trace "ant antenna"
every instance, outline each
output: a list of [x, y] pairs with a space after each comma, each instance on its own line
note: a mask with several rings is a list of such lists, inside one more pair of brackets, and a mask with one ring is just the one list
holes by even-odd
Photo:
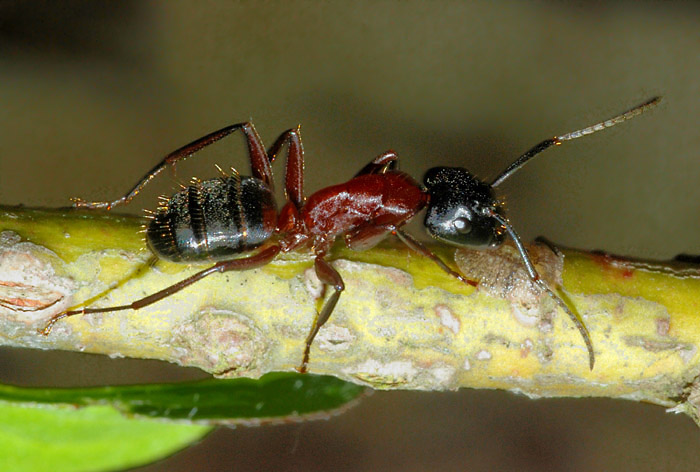
[[580, 333], [586, 345], [589, 355], [589, 362], [590, 370], [593, 370], [595, 362], [595, 356], [592, 343], [589, 332], [580, 318], [574, 314], [563, 300], [550, 289], [545, 281], [541, 279], [529, 257], [528, 253], [518, 235], [507, 219], [491, 209], [487, 209], [488, 215], [496, 220], [504, 227], [515, 244], [520, 254], [531, 281], [536, 284], [539, 288], [545, 292], [565, 311]]
[[657, 96], [627, 111], [612, 118], [579, 130], [574, 131], [542, 141], [526, 152], [517, 159], [500, 174], [491, 184], [492, 187], [496, 187], [518, 170], [528, 161], [535, 156], [553, 145], [561, 145], [563, 141], [567, 141], [579, 138], [609, 128], [639, 115], [647, 111], [655, 106], [661, 101], [661, 97]]

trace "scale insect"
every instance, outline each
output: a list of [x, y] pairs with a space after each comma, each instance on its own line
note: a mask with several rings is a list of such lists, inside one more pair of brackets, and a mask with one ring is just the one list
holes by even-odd
[[[425, 208], [424, 227], [432, 237], [455, 246], [478, 248], [499, 246], [507, 235], [513, 240], [532, 283], [554, 300], [580, 332], [588, 351], [590, 369], [594, 367], [595, 355], [588, 329], [561, 298], [540, 278], [521, 240], [505, 216], [504, 207], [495, 194], [495, 188], [535, 156], [550, 147], [600, 131], [635, 117], [658, 104], [661, 97], [655, 97], [606, 121], [542, 141], [520, 156], [490, 183], [477, 178], [464, 168], [434, 167], [426, 172], [423, 185], [397, 169], [398, 155], [389, 150], [371, 161], [347, 182], [326, 187], [305, 198], [303, 180], [304, 153], [299, 128], [286, 130], [267, 151], [251, 122], [235, 124], [209, 134], [169, 154], [122, 197], [112, 202], [90, 202], [74, 199], [75, 208], [108, 209], [127, 204], [161, 171], [236, 131], [242, 131], [247, 140], [252, 176], [231, 175], [192, 184], [161, 203], [146, 230], [147, 243], [157, 257], [179, 263], [214, 262], [211, 266], [169, 287], [126, 305], [64, 311], [52, 317], [40, 332], [47, 336], [56, 322], [69, 316], [143, 308], [175, 293], [214, 273], [255, 268], [269, 263], [281, 252], [311, 250], [314, 254], [314, 269], [322, 284], [334, 290], [315, 317], [306, 339], [302, 361], [296, 370], [306, 373], [313, 339], [331, 315], [345, 287], [341, 276], [325, 258], [337, 237], [343, 237], [346, 245], [353, 250], [368, 250], [390, 235], [395, 235], [411, 249], [432, 260], [445, 272], [466, 284], [477, 287], [478, 283], [454, 271], [419, 241], [401, 228]], [[279, 212], [275, 203], [272, 164], [284, 145], [288, 147], [285, 178], [286, 202]]]

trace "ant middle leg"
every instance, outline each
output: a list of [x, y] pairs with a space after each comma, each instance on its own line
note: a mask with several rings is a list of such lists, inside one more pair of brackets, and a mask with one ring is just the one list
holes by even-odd
[[123, 196], [111, 202], [90, 202], [77, 198], [72, 199], [74, 208], [105, 209], [110, 210], [116, 206], [128, 204], [148, 183], [168, 166], [173, 166], [179, 161], [183, 160], [193, 155], [202, 149], [216, 142], [238, 130], [242, 130], [246, 136], [253, 175], [261, 180], [272, 188], [273, 182], [271, 166], [271, 161], [268, 157], [261, 139], [251, 122], [245, 122], [228, 126], [206, 135], [170, 153], [141, 179], [137, 183], [132, 189]]
[[183, 280], [152, 294], [126, 305], [97, 308], [84, 308], [77, 310], [64, 311], [50, 318], [43, 328], [38, 330], [40, 334], [49, 335], [54, 325], [62, 319], [77, 315], [122, 311], [127, 310], [137, 310], [152, 304], [170, 296], [212, 274], [230, 271], [239, 271], [257, 268], [265, 265], [272, 261], [280, 251], [280, 246], [274, 245], [266, 248], [254, 255], [244, 258], [221, 261], [208, 268], [198, 272]]
[[310, 355], [310, 349], [314, 339], [322, 326], [326, 323], [335, 307], [345, 286], [340, 274], [320, 255], [315, 258], [315, 272], [324, 285], [333, 287], [334, 292], [325, 303], [321, 311], [316, 315], [311, 329], [305, 341], [305, 347], [302, 362], [297, 369], [300, 373], [306, 373]]
[[290, 129], [281, 134], [268, 150], [267, 155], [272, 162], [283, 146], [287, 143], [288, 147], [287, 161], [285, 175], [285, 191], [288, 201], [292, 202], [298, 211], [303, 206], [304, 198], [304, 155], [303, 146], [300, 134], [300, 126], [295, 129]]

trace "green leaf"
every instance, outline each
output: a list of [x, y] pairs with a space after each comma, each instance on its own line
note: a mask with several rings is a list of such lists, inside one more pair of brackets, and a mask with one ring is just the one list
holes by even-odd
[[167, 423], [153, 420], [127, 418], [109, 406], [95, 406], [78, 409], [65, 406], [31, 407], [8, 403], [0, 403], [0, 470], [17, 472], [30, 471], [85, 471], [118, 470], [152, 462], [175, 452], [198, 440], [212, 428], [199, 425]]
[[207, 380], [187, 383], [84, 388], [29, 388], [0, 385], [0, 469], [13, 471], [58, 470], [72, 471], [121, 469], [153, 461], [172, 453], [199, 439], [211, 429], [209, 425], [238, 423], [251, 424], [292, 418], [299, 419], [329, 416], [328, 412], [346, 406], [363, 392], [364, 388], [329, 377], [274, 372], [256, 380], [249, 379]]
[[83, 388], [28, 388], [0, 385], [0, 400], [22, 403], [43, 404], [68, 404], [76, 407], [96, 405], [110, 405], [123, 413], [152, 418], [212, 423], [240, 423], [250, 419], [256, 420], [294, 417], [302, 417], [340, 408], [361, 394], [366, 389], [328, 376], [318, 376], [287, 373], [270, 373], [257, 380], [245, 378], [222, 380], [212, 379], [182, 383]]

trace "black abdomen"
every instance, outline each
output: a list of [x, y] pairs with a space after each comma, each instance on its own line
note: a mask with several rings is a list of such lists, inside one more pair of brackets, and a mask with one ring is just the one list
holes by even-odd
[[274, 196], [269, 188], [261, 180], [251, 177], [230, 177], [205, 181], [192, 185], [177, 193], [164, 205], [159, 209], [147, 229], [147, 240], [150, 247], [159, 257], [175, 262], [228, 259], [237, 254], [246, 252], [259, 246], [270, 238], [275, 230], [277, 211]]

